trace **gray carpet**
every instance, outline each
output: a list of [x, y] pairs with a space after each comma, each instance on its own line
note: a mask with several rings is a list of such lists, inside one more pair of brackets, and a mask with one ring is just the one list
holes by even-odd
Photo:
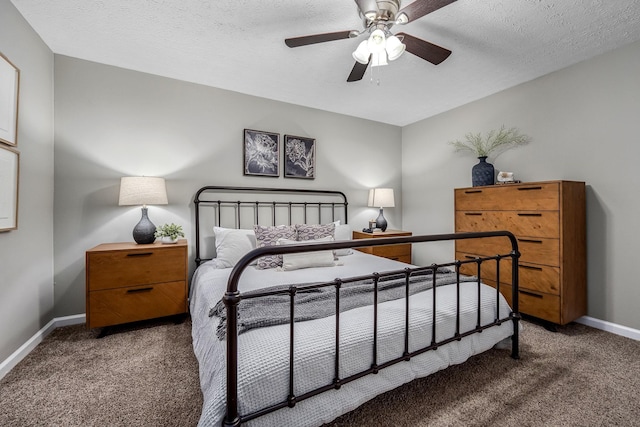
[[[333, 422], [331, 426], [586, 426], [640, 426], [640, 342], [628, 339], [577, 324], [571, 324], [552, 334], [534, 323], [524, 322], [520, 361], [511, 360], [508, 350], [491, 350], [464, 363], [411, 383], [376, 398]], [[96, 332], [86, 331], [82, 325], [57, 329], [0, 382], [0, 426], [188, 426], [197, 424], [202, 402], [198, 381], [198, 370], [191, 346], [190, 324], [188, 320], [182, 324], [160, 321], [129, 326], [101, 339], [95, 339]]]

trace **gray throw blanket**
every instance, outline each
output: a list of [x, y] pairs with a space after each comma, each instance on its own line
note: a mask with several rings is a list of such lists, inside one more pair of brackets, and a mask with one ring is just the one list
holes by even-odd
[[[279, 294], [242, 300], [238, 306], [238, 334], [245, 332], [252, 329], [289, 323], [290, 315], [290, 294]], [[295, 322], [317, 319], [335, 315], [335, 286], [328, 286], [323, 288], [311, 289], [298, 289], [295, 298]], [[340, 290], [340, 312], [373, 304], [374, 300], [373, 278], [349, 283], [343, 284]], [[378, 284], [378, 303], [402, 298], [406, 295], [405, 286], [406, 281], [404, 273], [392, 276], [380, 278]], [[433, 275], [431, 270], [415, 273], [410, 278], [409, 295], [433, 288]], [[226, 336], [226, 308], [222, 299], [209, 311], [209, 317], [216, 316], [222, 318], [217, 328], [217, 335], [220, 340], [224, 340]], [[437, 268], [435, 284], [438, 286], [456, 283], [456, 274], [449, 269]], [[257, 291], [253, 291], [242, 294], [243, 296], [270, 291], [287, 290], [293, 285], [279, 285]], [[477, 281], [476, 277], [460, 275], [460, 282]], [[300, 286], [309, 286], [305, 284]]]

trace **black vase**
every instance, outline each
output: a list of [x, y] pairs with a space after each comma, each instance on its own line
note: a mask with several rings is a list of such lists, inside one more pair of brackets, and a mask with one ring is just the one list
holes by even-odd
[[492, 164], [486, 162], [487, 156], [478, 157], [479, 161], [472, 169], [472, 187], [481, 186], [493, 185], [495, 182], [495, 170]]
[[137, 244], [150, 244], [155, 242], [155, 236], [154, 236], [156, 229], [155, 225], [149, 220], [147, 212], [148, 210], [145, 206], [142, 209], [142, 215], [141, 219], [138, 224], [134, 227], [133, 232], [133, 237]]

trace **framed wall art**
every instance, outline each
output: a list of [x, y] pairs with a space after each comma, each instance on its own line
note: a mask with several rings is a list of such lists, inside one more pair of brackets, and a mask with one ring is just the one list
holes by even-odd
[[244, 146], [243, 151], [244, 171], [244, 175], [248, 175], [278, 177], [280, 172], [280, 167], [279, 160], [280, 156], [279, 145], [280, 134], [248, 129], [244, 129]]
[[18, 99], [19, 93], [19, 70], [0, 52], [0, 142], [14, 146], [17, 144]]
[[0, 232], [17, 229], [19, 166], [19, 152], [15, 150], [0, 144]]
[[285, 135], [284, 140], [284, 163], [285, 169], [284, 176], [288, 178], [298, 178], [315, 179], [315, 159], [316, 143], [315, 139], [297, 136]]

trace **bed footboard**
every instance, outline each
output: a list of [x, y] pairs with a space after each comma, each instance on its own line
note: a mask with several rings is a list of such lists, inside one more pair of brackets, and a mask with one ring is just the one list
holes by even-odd
[[[511, 357], [515, 359], [519, 358], [518, 266], [519, 255], [517, 240], [512, 233], [505, 231], [482, 232], [370, 239], [324, 243], [311, 245], [289, 245], [258, 248], [245, 255], [233, 268], [223, 300], [226, 310], [226, 356], [227, 360], [226, 379], [227, 399], [224, 426], [235, 426], [285, 407], [293, 407], [299, 402], [332, 389], [338, 389], [343, 385], [396, 364], [454, 341], [459, 341], [466, 337], [507, 322], [513, 322]], [[335, 317], [336, 327], [334, 377], [332, 382], [298, 396], [294, 395], [295, 374], [293, 361], [295, 321], [295, 296], [300, 287], [293, 286], [276, 292], [290, 296], [290, 314], [288, 322], [290, 331], [289, 354], [289, 395], [287, 399], [249, 414], [239, 414], [238, 406], [238, 306], [243, 297], [238, 288], [240, 278], [245, 268], [255, 260], [266, 255], [274, 255], [386, 245], [472, 239], [506, 236], [512, 244], [510, 253], [481, 258], [453, 261], [449, 263], [413, 268], [383, 274], [375, 273], [368, 276], [374, 283], [373, 355], [373, 363], [369, 368], [343, 378], [340, 377], [340, 289], [347, 283], [341, 279], [312, 286], [335, 288]], [[464, 264], [477, 264], [476, 278], [478, 293], [478, 316], [475, 328], [461, 332], [459, 307], [455, 334], [444, 339], [436, 340], [436, 291], [435, 277], [438, 267], [454, 268], [458, 292], [456, 304], [460, 305], [460, 267]], [[376, 359], [378, 338], [377, 333], [378, 282], [384, 275], [401, 275], [406, 279], [404, 348], [397, 358], [380, 363]], [[410, 278], [417, 274], [428, 276], [433, 273], [433, 284], [429, 291], [433, 293], [432, 343], [422, 348], [409, 350], [409, 322]], [[481, 264], [495, 262], [498, 276], [496, 291], [497, 313], [493, 322], [481, 324], [480, 311]], [[503, 260], [510, 262], [511, 287], [512, 305], [510, 313], [500, 313], [499, 307], [500, 293], [500, 267]], [[258, 296], [270, 295], [268, 290]], [[347, 281], [360, 280], [362, 276]]]

